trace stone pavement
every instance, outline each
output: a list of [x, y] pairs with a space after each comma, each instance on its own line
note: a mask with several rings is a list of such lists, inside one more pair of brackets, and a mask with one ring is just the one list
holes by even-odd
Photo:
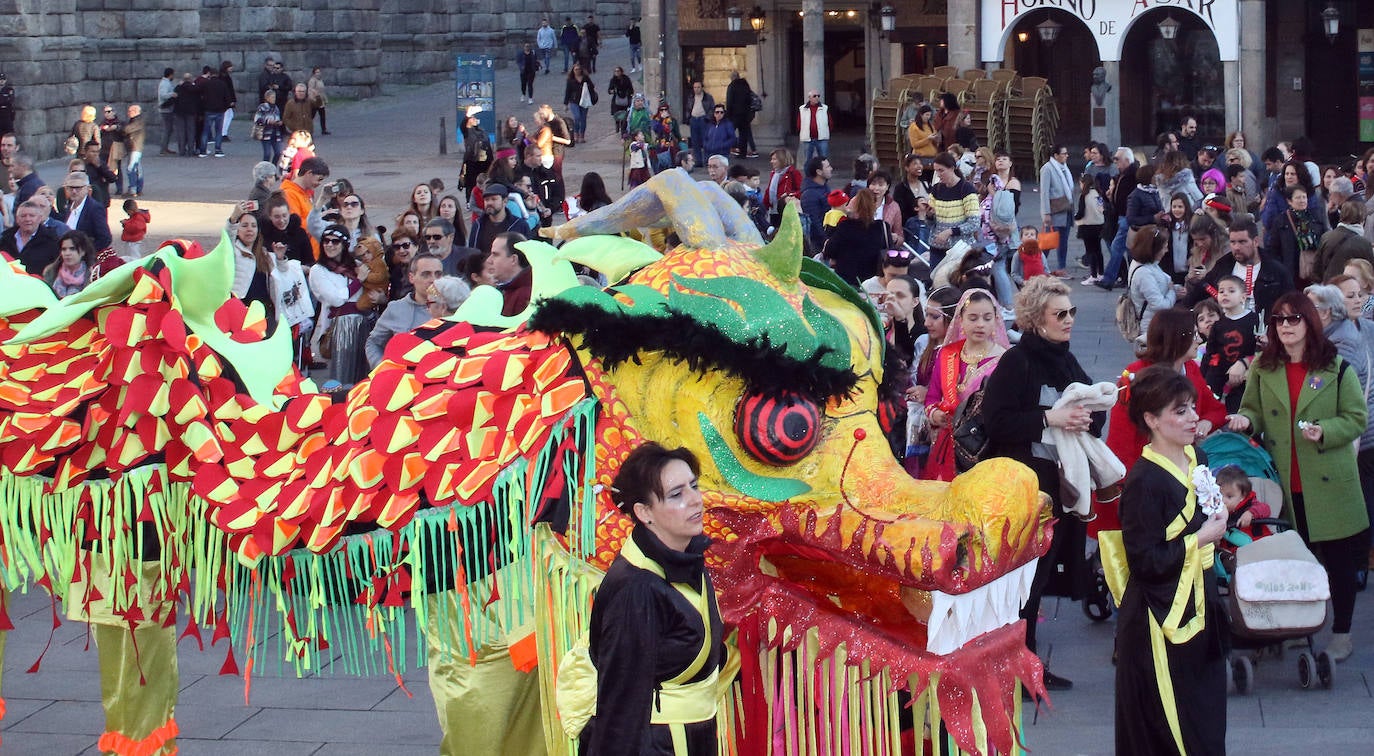
[[[440, 736], [423, 669], [405, 672], [406, 693], [389, 677], [310, 676], [300, 680], [271, 668], [256, 671], [249, 701], [245, 701], [243, 678], [217, 674], [224, 657], [224, 644], [200, 653], [191, 642], [181, 644], [180, 747], [187, 756], [249, 754], [352, 756], [434, 754]], [[93, 754], [102, 723], [96, 658], [83, 626], [68, 622], [58, 628], [38, 674], [24, 674], [44, 650], [51, 621], [50, 601], [39, 591], [14, 596], [9, 612], [17, 629], [9, 634], [3, 689], [9, 711], [0, 725], [2, 754]], [[1229, 697], [1229, 743], [1234, 753], [1275, 754], [1303, 750], [1339, 754], [1369, 753], [1374, 739], [1374, 701], [1369, 682], [1374, 673], [1374, 612], [1363, 594], [1356, 607], [1356, 655], [1336, 669], [1334, 691], [1298, 689], [1295, 656], [1259, 663], [1254, 693]], [[391, 94], [366, 101], [330, 103], [332, 136], [319, 138], [319, 154], [329, 162], [334, 176], [350, 178], [368, 201], [371, 219], [390, 227], [414, 184], [438, 175], [452, 187], [456, 182], [458, 154], [438, 155], [441, 115], [453, 128], [452, 85], [395, 88]], [[1076, 689], [1055, 695], [1053, 708], [1027, 712], [1025, 742], [1034, 752], [1046, 754], [1110, 754], [1113, 750], [1112, 622], [1090, 623], [1076, 603], [1050, 599], [1043, 604], [1041, 643], [1054, 671], [1075, 681]], [[141, 203], [154, 213], [149, 238], [189, 237], [213, 244], [234, 200], [247, 193], [259, 145], [248, 140], [248, 119], [236, 119], [227, 159], [151, 157], [147, 160], [147, 191]], [[1080, 308], [1072, 350], [1094, 379], [1112, 380], [1131, 358], [1112, 321], [1116, 295], [1074, 284], [1073, 300]], [[620, 146], [603, 103], [589, 118], [589, 142], [570, 150], [565, 171], [574, 190], [585, 170], [601, 171], [613, 196], [619, 196]], [[602, 87], [615, 63], [629, 61], [622, 37], [605, 46], [597, 81]], [[560, 104], [563, 79], [557, 73], [537, 79], [538, 100]], [[838, 184], [858, 141], [837, 139], [834, 145]], [[514, 72], [499, 73], [498, 93], [518, 92]], [[40, 165], [40, 174], [56, 185], [65, 162]], [[1035, 222], [1033, 189], [1027, 185], [1025, 221]], [[528, 115], [532, 105], [501, 105], [498, 112]], [[122, 213], [116, 208], [110, 216], [115, 228]]]

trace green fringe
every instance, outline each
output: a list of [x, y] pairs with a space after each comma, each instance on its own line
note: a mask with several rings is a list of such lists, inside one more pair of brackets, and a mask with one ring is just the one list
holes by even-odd
[[[460, 628], [453, 636], [437, 639], [441, 645], [464, 659], [509, 632], [535, 623], [536, 583], [531, 522], [557, 460], [558, 449], [571, 434], [574, 450], [563, 460], [564, 494], [572, 504], [569, 539], [580, 554], [591, 554], [594, 548], [595, 506], [594, 494], [596, 400], [588, 397], [574, 406], [565, 422], [553, 429], [543, 448], [529, 458], [517, 459], [497, 476], [489, 501], [452, 504], [418, 511], [410, 523], [394, 532], [383, 530], [345, 537], [334, 549], [322, 555], [303, 550], [265, 559], [251, 570], [234, 564], [225, 570], [227, 612], [234, 641], [244, 643], [256, 669], [263, 670], [271, 652], [279, 674], [289, 665], [297, 674], [341, 672], [357, 675], [388, 673], [425, 665], [426, 627]], [[448, 613], [460, 602], [425, 602], [429, 586], [455, 574], [458, 565], [450, 555], [457, 554], [466, 578], [470, 610], [455, 623]], [[380, 600], [390, 588], [385, 579], [404, 568], [411, 575], [411, 588], [400, 606], [384, 606]], [[375, 578], [387, 586], [371, 607], [354, 601]], [[487, 543], [495, 534], [495, 556], [502, 567], [494, 572], [483, 561], [492, 554], [486, 549], [468, 547]], [[494, 589], [501, 599], [487, 605]], [[427, 615], [434, 606], [442, 615], [432, 618]], [[449, 530], [450, 520], [456, 521], [456, 533]]]
[[[47, 577], [53, 595], [65, 601], [80, 559], [89, 552], [94, 570], [121, 577], [129, 570], [140, 576], [143, 555], [156, 551], [161, 576], [154, 586], [126, 585], [122, 579], [113, 580], [115, 595], [108, 598], [116, 612], [136, 605], [141, 589], [157, 601], [182, 599], [192, 618], [201, 623], [212, 621], [219, 591], [216, 577], [223, 567], [228, 543], [224, 534], [209, 523], [207, 503], [192, 494], [189, 484], [168, 482], [163, 465], [150, 465], [127, 472], [115, 480], [88, 481], [81, 486], [52, 493], [45, 492], [52, 479], [0, 474], [0, 531], [4, 537], [6, 556], [0, 574], [6, 587], [24, 592]], [[183, 596], [179, 595], [182, 580], [189, 580], [189, 591]], [[146, 527], [138, 519], [145, 509], [151, 518]], [[158, 539], [156, 544], [145, 543], [151, 537]]]

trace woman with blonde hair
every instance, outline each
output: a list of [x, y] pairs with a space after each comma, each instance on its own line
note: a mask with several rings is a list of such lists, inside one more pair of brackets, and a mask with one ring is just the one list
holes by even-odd
[[[1015, 319], [1022, 333], [1020, 341], [1005, 352], [987, 381], [982, 408], [984, 417], [998, 420], [985, 426], [990, 441], [982, 458], [1008, 457], [1028, 466], [1037, 476], [1040, 490], [1053, 500], [1056, 519], [1050, 549], [1039, 562], [1020, 616], [1026, 619], [1026, 645], [1035, 652], [1040, 601], [1052, 576], [1062, 568], [1065, 575], [1077, 575], [1082, 570], [1086, 533], [1081, 519], [1070, 515], [1063, 497], [1058, 461], [1050, 458], [1040, 443], [1046, 428], [1055, 427], [1069, 433], [1087, 433], [1099, 437], [1106, 420], [1106, 413], [1071, 404], [1055, 408], [1056, 401], [1071, 383], [1089, 385], [1093, 382], [1071, 352], [1069, 343], [1078, 310], [1071, 301], [1069, 286], [1055, 277], [1037, 276], [1029, 279], [1014, 300]], [[1049, 690], [1067, 690], [1073, 683], [1046, 670], [1043, 681]], [[1078, 599], [1082, 587], [1074, 583], [1066, 587], [1071, 599]]]

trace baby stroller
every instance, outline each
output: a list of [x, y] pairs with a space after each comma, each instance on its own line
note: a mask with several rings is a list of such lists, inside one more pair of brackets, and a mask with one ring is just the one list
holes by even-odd
[[[1316, 681], [1323, 688], [1332, 688], [1334, 663], [1326, 650], [1314, 656], [1311, 636], [1325, 625], [1330, 594], [1326, 572], [1295, 531], [1288, 530], [1242, 546], [1237, 550], [1234, 577], [1225, 599], [1231, 630], [1233, 651], [1230, 664], [1237, 693], [1247, 694], [1252, 686], [1254, 660], [1251, 655], [1236, 653], [1235, 649], [1277, 649], [1271, 653], [1281, 657], [1284, 641], [1305, 640], [1305, 647], [1300, 650], [1297, 663], [1299, 685], [1309, 690]], [[1258, 520], [1263, 525], [1285, 526], [1284, 520]]]
[[[1231, 528], [1223, 539], [1234, 548], [1234, 555], [1218, 549], [1217, 574], [1229, 620], [1232, 640], [1231, 673], [1238, 694], [1249, 693], [1254, 679], [1254, 664], [1259, 655], [1244, 651], [1264, 652], [1282, 658], [1285, 641], [1305, 641], [1298, 657], [1299, 684], [1306, 690], [1318, 681], [1323, 688], [1331, 688], [1333, 664], [1327, 653], [1315, 654], [1311, 636], [1326, 624], [1329, 587], [1324, 569], [1284, 519], [1256, 519], [1253, 525], [1269, 527], [1276, 534], [1255, 541], [1240, 528]], [[1209, 436], [1199, 445], [1213, 471], [1230, 464], [1244, 470], [1258, 499], [1272, 504], [1283, 501], [1279, 477], [1270, 455], [1250, 438], [1241, 434], [1225, 432]]]

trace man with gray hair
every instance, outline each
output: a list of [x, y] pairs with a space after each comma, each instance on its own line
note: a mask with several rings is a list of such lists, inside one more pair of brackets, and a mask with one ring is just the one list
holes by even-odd
[[43, 205], [33, 200], [29, 200], [17, 206], [15, 212], [16, 224], [0, 234], [0, 250], [19, 261], [27, 273], [40, 276], [44, 269], [59, 257], [59, 237], [43, 225]]
[[1364, 196], [1355, 189], [1352, 180], [1345, 176], [1338, 176], [1332, 180], [1328, 193], [1326, 208], [1330, 228], [1336, 228], [1342, 204], [1349, 200], [1354, 199], [1364, 203]]
[[449, 220], [437, 216], [426, 224], [422, 233], [428, 252], [441, 260], [444, 276], [461, 276], [464, 265], [468, 257], [481, 253], [476, 249], [455, 244], [456, 228]]
[[1110, 244], [1110, 256], [1103, 273], [1096, 285], [1109, 291], [1118, 283], [1122, 274], [1126, 257], [1126, 239], [1130, 229], [1126, 215], [1127, 201], [1130, 194], [1137, 187], [1137, 170], [1139, 166], [1131, 149], [1123, 146], [1117, 149], [1113, 157], [1113, 164], [1118, 173], [1110, 182], [1108, 191], [1105, 197], [1117, 218], [1116, 232]]
[[729, 159], [724, 155], [716, 154], [710, 156], [707, 162], [708, 174], [710, 180], [719, 185], [723, 186], [728, 177], [729, 167]]

